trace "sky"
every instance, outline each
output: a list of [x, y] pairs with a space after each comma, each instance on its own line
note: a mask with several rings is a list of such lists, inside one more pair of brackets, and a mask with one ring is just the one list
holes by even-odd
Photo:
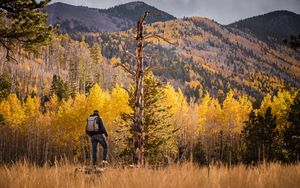
[[[168, 13], [178, 18], [197, 16], [206, 17], [214, 20], [222, 24], [227, 24], [232, 23], [241, 19], [258, 15], [266, 13], [277, 10], [288, 10], [300, 14], [300, 0], [143, 0], [144, 2]], [[79, 5], [102, 9], [111, 7], [117, 5], [133, 1], [127, 0], [52, 0], [52, 3], [57, 2], [62, 2], [74, 5]]]

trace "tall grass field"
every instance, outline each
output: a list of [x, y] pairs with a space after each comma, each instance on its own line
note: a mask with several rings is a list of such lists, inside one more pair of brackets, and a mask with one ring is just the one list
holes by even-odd
[[42, 167], [31, 165], [25, 162], [21, 162], [13, 165], [0, 167], [0, 188], [29, 188], [33, 187], [46, 188], [59, 187], [82, 188], [86, 187], [131, 188], [166, 188], [182, 188], [186, 187], [189, 188], [208, 187], [219, 188], [224, 187], [243, 188], [266, 187], [274, 188], [278, 187], [295, 188], [300, 187], [300, 164], [294, 165], [271, 164], [267, 165], [262, 165], [254, 167], [248, 167], [240, 165], [229, 168], [225, 166], [198, 167], [191, 164], [173, 165], [162, 168], [135, 168], [113, 167], [108, 167], [105, 172], [97, 175], [93, 174], [86, 174], [74, 171], [77, 166], [69, 164], [58, 164], [51, 167], [46, 165]]

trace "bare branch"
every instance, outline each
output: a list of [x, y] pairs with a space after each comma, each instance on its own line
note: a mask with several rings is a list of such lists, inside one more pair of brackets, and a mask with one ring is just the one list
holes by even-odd
[[143, 16], [139, 21], [140, 23], [144, 23], [145, 20], [149, 13], [149, 11], [145, 11]]
[[113, 67], [115, 68], [120, 66], [128, 73], [134, 76], [135, 76], [135, 72], [128, 67], [127, 68], [124, 64], [120, 63], [116, 63]]
[[157, 52], [154, 53], [150, 56], [144, 55], [144, 58], [150, 61], [155, 57], [159, 57], [160, 54], [158, 50]]
[[127, 50], [124, 51], [129, 55], [134, 58], [136, 58], [136, 56], [132, 53]]
[[149, 72], [155, 70], [153, 69], [160, 67], [157, 65], [152, 65], [148, 66], [146, 69], [145, 67], [144, 74], [145, 75]]
[[153, 34], [148, 34], [150, 35], [146, 35], [144, 38], [144, 40], [151, 39], [151, 38], [155, 38], [159, 40], [162, 40], [172, 45], [176, 46], [177, 44], [170, 41], [164, 37], [159, 35]]
[[147, 10], [142, 17], [141, 17], [139, 21], [138, 19], [137, 26], [137, 32], [136, 39], [137, 39], [141, 38], [142, 40], [143, 32], [143, 25], [145, 20], [149, 13]]
[[148, 42], [150, 41], [146, 42], [143, 46], [143, 48], [147, 47], [148, 45], [152, 43], [153, 42]]
[[5, 42], [3, 38], [3, 41], [1, 37], [0, 39], [0, 43], [4, 48], [6, 51], [6, 60], [7, 62], [12, 61], [18, 62], [17, 61], [14, 57], [10, 52], [12, 52], [12, 50], [13, 44], [7, 44], [7, 42]]
[[168, 71], [172, 71], [176, 70], [176, 67], [174, 66], [168, 68], [158, 65], [151, 65], [147, 67], [144, 72], [144, 75], [151, 71], [166, 71], [164, 72]]

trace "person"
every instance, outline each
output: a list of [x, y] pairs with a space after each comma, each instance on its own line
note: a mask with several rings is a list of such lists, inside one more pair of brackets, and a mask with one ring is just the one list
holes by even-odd
[[102, 164], [106, 165], [108, 163], [107, 160], [107, 153], [108, 149], [106, 141], [103, 135], [104, 134], [106, 138], [108, 138], [108, 134], [106, 130], [102, 120], [100, 116], [99, 117], [99, 112], [98, 110], [94, 110], [93, 114], [89, 116], [87, 120], [86, 133], [91, 137], [92, 151], [92, 162], [94, 167], [95, 167], [97, 160], [97, 147], [98, 143], [100, 143], [103, 149], [102, 152]]

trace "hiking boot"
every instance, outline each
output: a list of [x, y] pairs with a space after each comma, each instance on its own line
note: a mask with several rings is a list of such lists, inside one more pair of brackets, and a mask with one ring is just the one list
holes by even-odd
[[102, 166], [103, 168], [107, 167], [108, 163], [108, 161], [107, 160], [103, 160], [102, 162]]

